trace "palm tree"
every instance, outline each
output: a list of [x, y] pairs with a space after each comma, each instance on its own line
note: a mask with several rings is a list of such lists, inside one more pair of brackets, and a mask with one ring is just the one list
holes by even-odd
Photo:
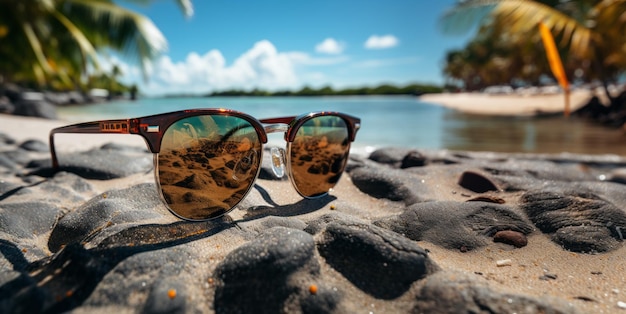
[[476, 37], [472, 40], [462, 49], [449, 51], [446, 57], [443, 71], [447, 78], [456, 79], [468, 90], [479, 90], [491, 85], [506, 84], [510, 85], [526, 83], [536, 84], [539, 80], [541, 75], [549, 68], [544, 56], [539, 53], [536, 44], [501, 32], [501, 28], [489, 23], [489, 25], [481, 27]]
[[[0, 76], [9, 81], [37, 82], [41, 85], [55, 78], [61, 80], [65, 85], [76, 84], [76, 80], [87, 71], [88, 63], [98, 69], [98, 51], [109, 49], [117, 50], [137, 58], [144, 68], [153, 58], [166, 49], [167, 43], [160, 31], [148, 18], [120, 6], [111, 0], [0, 0]], [[190, 16], [193, 12], [190, 0], [176, 0], [186, 15]], [[150, 0], [134, 0], [138, 3], [150, 3]]]
[[443, 16], [442, 23], [445, 32], [449, 33], [461, 30], [469, 30], [471, 25], [497, 26], [501, 35], [534, 42], [540, 41], [537, 29], [538, 22], [542, 22], [549, 27], [557, 40], [557, 45], [567, 54], [564, 59], [569, 61], [576, 60], [580, 69], [584, 71], [586, 80], [598, 79], [602, 82], [609, 100], [613, 98], [607, 87], [610, 82], [616, 81], [619, 76], [624, 74], [626, 69], [626, 21], [623, 17], [626, 11], [626, 0], [580, 0], [564, 1], [560, 0], [542, 1], [520, 0], [461, 0]]

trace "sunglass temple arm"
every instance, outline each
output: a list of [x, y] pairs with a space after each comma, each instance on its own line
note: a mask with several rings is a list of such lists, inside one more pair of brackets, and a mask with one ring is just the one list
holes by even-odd
[[138, 123], [137, 119], [123, 119], [121, 120], [106, 120], [82, 123], [60, 127], [51, 130], [49, 136], [49, 142], [52, 164], [53, 169], [58, 169], [59, 165], [55, 147], [54, 136], [55, 134], [64, 133], [77, 133], [100, 134], [108, 134], [112, 133], [123, 134], [138, 134]]

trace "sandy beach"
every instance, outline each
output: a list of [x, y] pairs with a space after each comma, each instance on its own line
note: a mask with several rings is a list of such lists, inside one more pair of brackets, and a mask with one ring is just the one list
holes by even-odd
[[[303, 201], [287, 180], [271, 179], [267, 162], [255, 188], [226, 218], [210, 223], [183, 222], [169, 213], [156, 194], [152, 162], [141, 137], [126, 135], [75, 135], [59, 137], [59, 150], [70, 153], [65, 161], [77, 172], [49, 174], [49, 153], [44, 149], [50, 129], [64, 122], [0, 115], [2, 182], [0, 186], [0, 289], [4, 292], [0, 306], [3, 312], [75, 311], [81, 313], [117, 311], [121, 313], [159, 310], [171, 312], [244, 312], [251, 309], [266, 312], [405, 313], [409, 312], [626, 313], [626, 200], [623, 189], [626, 178], [626, 160], [615, 156], [535, 155], [457, 152], [391, 148], [378, 150], [370, 156], [354, 156], [330, 197]], [[509, 102], [505, 109], [495, 96], [480, 96], [481, 113], [528, 114], [562, 110], [558, 97], [526, 100], [524, 106]], [[471, 112], [466, 95], [432, 95], [422, 100]], [[572, 109], [580, 107], [584, 94], [572, 96]], [[97, 148], [110, 141], [123, 146], [112, 149]], [[116, 174], [116, 178], [97, 177], [104, 174]]]
[[[507, 94], [466, 93], [444, 93], [440, 94], [427, 94], [420, 96], [420, 100], [471, 114], [513, 116], [531, 116], [543, 114], [553, 114], [562, 113], [565, 109], [565, 97], [564, 93], [550, 94], [535, 94], [531, 95]], [[576, 90], [571, 92], [569, 102], [571, 113], [587, 104], [593, 95], [592, 92], [585, 90]]]

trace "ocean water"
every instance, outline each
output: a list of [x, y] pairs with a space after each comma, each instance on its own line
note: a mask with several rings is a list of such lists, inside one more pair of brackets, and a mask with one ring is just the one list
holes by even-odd
[[362, 126], [352, 147], [356, 152], [367, 153], [382, 147], [396, 147], [507, 152], [550, 153], [614, 154], [626, 156], [626, 132], [621, 129], [611, 129], [578, 119], [558, 116], [534, 118], [515, 118], [468, 115], [421, 101], [418, 97], [406, 96], [344, 96], [340, 97], [221, 97], [199, 98], [146, 98], [135, 101], [120, 101], [90, 105], [64, 107], [59, 109], [59, 118], [72, 122], [79, 122], [95, 120], [131, 118], [177, 110], [199, 108], [227, 108], [244, 112], [260, 119], [301, 114], [306, 112], [327, 110], [344, 112], [361, 118]]

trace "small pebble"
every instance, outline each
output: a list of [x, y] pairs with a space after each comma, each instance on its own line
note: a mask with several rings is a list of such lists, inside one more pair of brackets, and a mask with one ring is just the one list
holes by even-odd
[[498, 191], [499, 189], [495, 183], [487, 177], [481, 173], [476, 172], [472, 171], [464, 171], [461, 175], [458, 181], [459, 185], [473, 192], [480, 193], [484, 193], [490, 191]]
[[588, 302], [596, 302], [598, 301], [590, 297], [584, 296], [576, 296], [575, 299], [577, 299]]
[[168, 296], [170, 299], [174, 299], [176, 296], [176, 291], [175, 289], [172, 289], [168, 290]]
[[492, 196], [477, 196], [466, 201], [469, 202], [474, 201], [487, 202], [499, 204], [503, 204], [507, 202], [504, 199]]
[[426, 157], [417, 151], [411, 151], [406, 155], [405, 155], [401, 163], [400, 168], [405, 169], [405, 168], [416, 167], [420, 167], [426, 165], [427, 161]]
[[520, 232], [511, 230], [503, 230], [497, 232], [494, 236], [493, 241], [507, 244], [515, 246], [516, 248], [520, 248], [526, 246], [528, 242], [526, 235]]
[[505, 260], [500, 260], [496, 261], [496, 265], [499, 267], [507, 266], [511, 266], [512, 264], [512, 260], [508, 259], [503, 259]]
[[618, 301], [617, 304], [618, 307], [622, 309], [626, 309], [626, 302], [620, 301]]
[[540, 280], [555, 280], [559, 277], [555, 274], [553, 274], [547, 273], [539, 277]]
[[559, 277], [555, 274], [545, 274], [546, 277], [552, 279], [556, 279]]

